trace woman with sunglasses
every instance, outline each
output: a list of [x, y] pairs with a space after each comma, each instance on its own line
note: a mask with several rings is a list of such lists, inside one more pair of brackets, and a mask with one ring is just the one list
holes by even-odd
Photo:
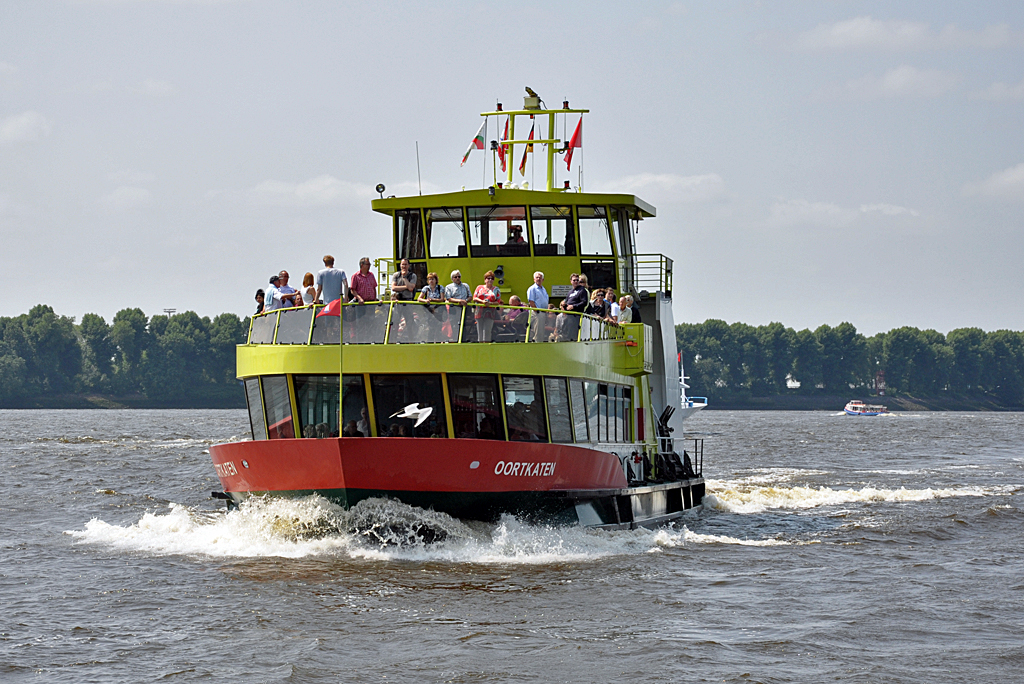
[[477, 286], [473, 296], [473, 302], [479, 305], [475, 308], [475, 318], [479, 342], [490, 342], [492, 329], [495, 320], [500, 316], [501, 294], [499, 288], [494, 285], [495, 277], [493, 271], [487, 271], [484, 276], [484, 284]]

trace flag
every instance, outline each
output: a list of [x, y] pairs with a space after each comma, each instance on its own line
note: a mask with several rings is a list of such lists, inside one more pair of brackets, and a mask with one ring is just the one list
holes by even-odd
[[337, 299], [332, 301], [319, 312], [317, 313], [317, 317], [326, 316], [339, 316], [342, 308], [342, 303], [340, 299]]
[[[523, 154], [522, 160], [519, 166], [519, 169], [521, 176], [525, 176], [525, 170], [528, 154], [532, 153], [533, 149], [533, 143], [527, 144]], [[527, 140], [534, 140], [534, 133], [535, 121], [531, 126], [531, 130]]]
[[567, 166], [567, 170], [570, 170], [573, 153], [573, 148], [582, 148], [582, 114], [567, 147], [565, 158]]
[[461, 166], [465, 164], [471, 152], [474, 148], [483, 150], [485, 148], [486, 128], [486, 116], [476, 135], [469, 145], [460, 165]]
[[[498, 154], [501, 165], [501, 169], [504, 173], [506, 170], [506, 145], [500, 144], [498, 150]], [[509, 119], [507, 116], [503, 135], [502, 142], [508, 140]]]

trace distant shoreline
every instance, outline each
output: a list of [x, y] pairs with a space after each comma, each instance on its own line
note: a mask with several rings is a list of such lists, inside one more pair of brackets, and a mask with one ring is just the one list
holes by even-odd
[[891, 396], [851, 395], [847, 396], [829, 395], [790, 395], [725, 399], [711, 399], [707, 410], [775, 410], [798, 411], [842, 411], [847, 402], [854, 399], [859, 399], [867, 403], [886, 405], [890, 411], [994, 411], [1007, 412], [1024, 411], [1024, 406], [1007, 406], [989, 397], [957, 396], [921, 398], [908, 395]]

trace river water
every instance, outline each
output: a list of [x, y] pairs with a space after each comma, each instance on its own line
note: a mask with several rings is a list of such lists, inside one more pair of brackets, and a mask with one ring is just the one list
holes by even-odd
[[[509, 517], [494, 525], [470, 524], [380, 501], [345, 514], [317, 499], [264, 504], [229, 513], [208, 494], [219, 487], [208, 454], [209, 445], [241, 437], [249, 428], [245, 411], [94, 411], [0, 411], [0, 681], [5, 682], [531, 682], [1020, 682], [1024, 656], [1024, 414], [926, 413], [863, 418], [819, 412], [702, 412], [687, 422], [688, 431], [705, 439], [706, 506], [668, 529], [619, 532], [529, 526]], [[424, 525], [445, 530], [448, 541], [426, 546], [406, 531]]]

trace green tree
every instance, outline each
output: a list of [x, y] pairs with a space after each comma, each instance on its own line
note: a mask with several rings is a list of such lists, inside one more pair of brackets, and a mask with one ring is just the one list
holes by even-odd
[[115, 369], [114, 390], [120, 393], [127, 394], [141, 391], [141, 367], [143, 355], [150, 343], [150, 336], [147, 328], [148, 320], [143, 311], [137, 308], [120, 310], [114, 317], [109, 335], [111, 341], [115, 347], [114, 363]]
[[1005, 330], [1000, 330], [987, 334], [983, 346], [986, 362], [982, 374], [982, 380], [986, 390], [1000, 399], [1004, 403], [1019, 406], [1024, 402], [1024, 333]]
[[35, 305], [28, 314], [17, 317], [16, 322], [22, 329], [22, 338], [28, 349], [28, 354], [19, 354], [26, 360], [26, 377], [30, 391], [43, 395], [65, 393], [71, 391], [82, 364], [82, 351], [78, 341], [73, 318], [56, 315], [51, 307], [44, 305]]
[[814, 333], [807, 328], [795, 333], [793, 372], [794, 379], [800, 383], [800, 393], [812, 393], [823, 381], [822, 368], [824, 349]]
[[88, 360], [96, 370], [98, 376], [90, 385], [92, 389], [103, 391], [109, 391], [113, 374], [113, 365], [116, 348], [110, 337], [110, 327], [100, 315], [88, 313], [83, 316], [79, 328], [87, 353]]
[[970, 392], [977, 391], [982, 381], [982, 375], [984, 364], [984, 344], [986, 336], [985, 332], [979, 328], [961, 328], [951, 331], [946, 337], [946, 342], [952, 353], [952, 369], [950, 381], [953, 387], [959, 391]]

